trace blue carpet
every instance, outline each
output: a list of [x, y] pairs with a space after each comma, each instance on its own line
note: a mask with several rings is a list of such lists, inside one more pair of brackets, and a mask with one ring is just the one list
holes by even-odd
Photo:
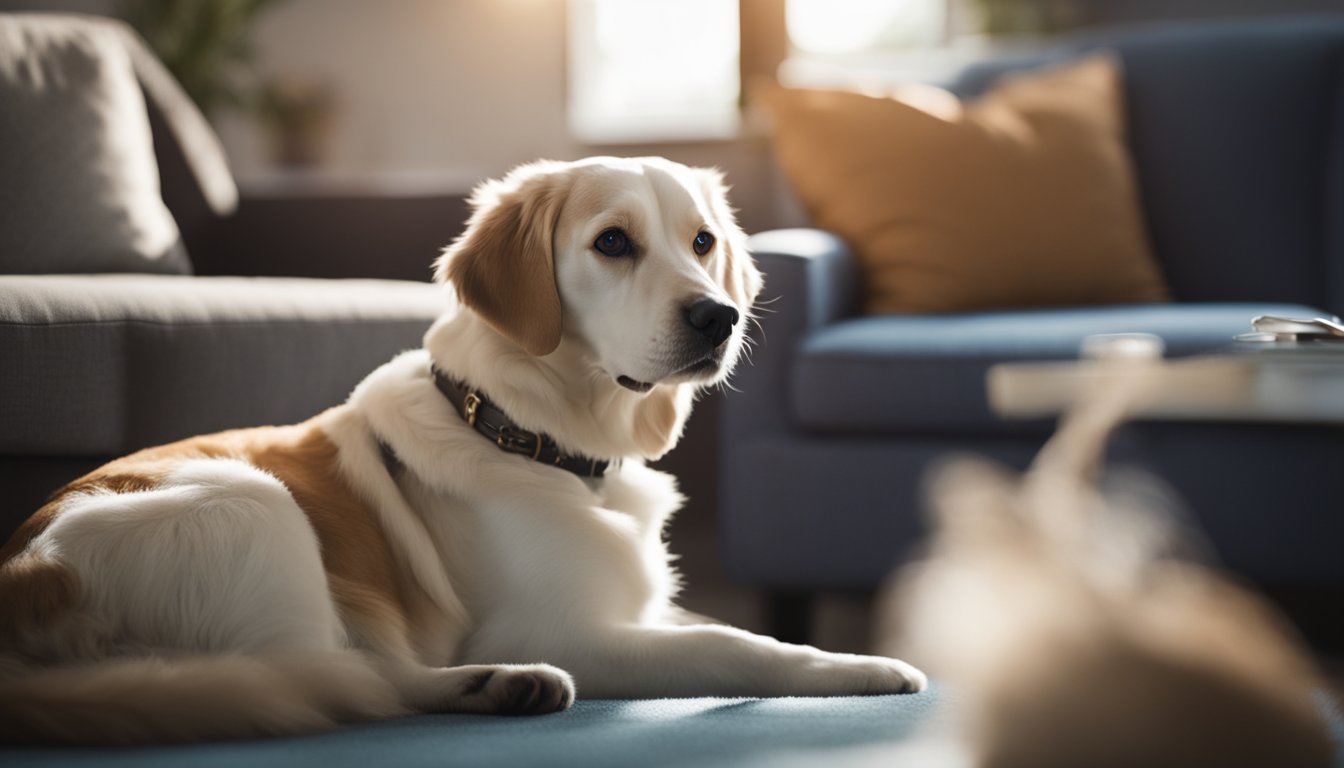
[[0, 749], [0, 766], [167, 768], [263, 768], [273, 766], [325, 768], [368, 767], [544, 766], [548, 768], [721, 765], [807, 750], [897, 742], [928, 720], [942, 696], [936, 690], [917, 695], [840, 698], [605, 700], [579, 701], [567, 712], [532, 718], [449, 715], [423, 716], [347, 727], [318, 736], [189, 746], [108, 750], [58, 749]]
[[1333, 698], [1325, 694], [1321, 694], [1320, 699], [1321, 708], [1324, 714], [1335, 745], [1335, 768], [1344, 768], [1344, 708], [1338, 698]]
[[[0, 766], [7, 768], [40, 767], [218, 768], [286, 766], [299, 768], [392, 767], [545, 766], [549, 768], [582, 767], [768, 765], [791, 758], [790, 764], [859, 765], [854, 759], [832, 762], [819, 751], [844, 749], [853, 757], [879, 754], [883, 748], [898, 749], [931, 720], [936, 709], [953, 703], [945, 691], [936, 685], [930, 692], [908, 696], [766, 699], [692, 699], [637, 701], [579, 701], [568, 712], [533, 718], [513, 718], [451, 715], [425, 716], [345, 727], [330, 733], [309, 737], [171, 747], [106, 750], [62, 749], [0, 749]], [[1344, 768], [1344, 713], [1336, 703], [1322, 699], [1339, 749], [1336, 766]]]

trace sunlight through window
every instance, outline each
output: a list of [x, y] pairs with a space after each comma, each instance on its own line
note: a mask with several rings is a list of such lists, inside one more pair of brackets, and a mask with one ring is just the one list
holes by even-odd
[[946, 0], [786, 0], [786, 21], [790, 41], [795, 48], [807, 53], [820, 54], [842, 54], [937, 45], [944, 37]]
[[728, 137], [738, 128], [739, 64], [738, 0], [572, 0], [570, 6], [570, 63], [569, 124], [576, 137], [589, 143]]

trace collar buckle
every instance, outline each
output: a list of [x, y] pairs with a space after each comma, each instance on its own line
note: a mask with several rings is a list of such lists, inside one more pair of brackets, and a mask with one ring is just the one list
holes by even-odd
[[482, 401], [481, 397], [474, 392], [470, 392], [465, 395], [463, 406], [463, 416], [469, 426], [475, 427], [477, 415], [477, 411], [480, 406]]

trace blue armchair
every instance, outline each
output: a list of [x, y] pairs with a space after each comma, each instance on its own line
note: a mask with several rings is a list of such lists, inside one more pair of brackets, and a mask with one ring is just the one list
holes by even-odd
[[[949, 453], [970, 451], [1023, 467], [1051, 432], [1051, 421], [1002, 421], [988, 408], [984, 375], [995, 362], [1075, 358], [1082, 338], [1098, 332], [1148, 332], [1164, 337], [1169, 356], [1185, 355], [1223, 347], [1258, 314], [1311, 315], [1344, 311], [1344, 16], [1133, 29], [1065, 41], [1033, 58], [986, 62], [964, 71], [952, 89], [965, 96], [981, 92], [1004, 71], [1068, 58], [1094, 49], [1113, 49], [1124, 63], [1131, 144], [1152, 243], [1175, 297], [1171, 303], [939, 315], [859, 316], [857, 265], [842, 239], [815, 229], [778, 230], [755, 235], [751, 244], [767, 278], [766, 297], [774, 296], [753, 365], [742, 368], [722, 410], [720, 513], [723, 557], [730, 575], [773, 594], [779, 633], [800, 638], [807, 596], [822, 590], [872, 590], [922, 538], [921, 479], [928, 465]], [[1151, 468], [1181, 492], [1227, 567], [1269, 588], [1344, 590], [1344, 474], [1336, 470], [1344, 451], [1344, 432], [1318, 425], [1136, 423], [1118, 436], [1113, 455]]]

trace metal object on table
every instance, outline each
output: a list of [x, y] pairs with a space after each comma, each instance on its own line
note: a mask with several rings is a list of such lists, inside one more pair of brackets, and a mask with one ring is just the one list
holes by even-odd
[[1261, 315], [1252, 319], [1253, 332], [1239, 335], [1235, 337], [1238, 342], [1267, 343], [1305, 341], [1344, 342], [1344, 323], [1337, 317], [1293, 318], [1270, 315]]
[[1107, 334], [1095, 334], [1085, 337], [1080, 346], [1080, 358], [1090, 360], [1146, 360], [1161, 359], [1165, 351], [1165, 343], [1160, 336], [1144, 333], [1111, 333]]

